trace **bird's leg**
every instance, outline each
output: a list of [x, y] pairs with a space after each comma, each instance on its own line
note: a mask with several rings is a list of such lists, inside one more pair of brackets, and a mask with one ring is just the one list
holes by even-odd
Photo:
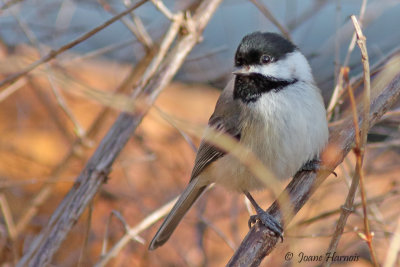
[[265, 211], [261, 208], [250, 194], [249, 192], [245, 191], [244, 192], [244, 193], [251, 203], [255, 209], [257, 214], [255, 215], [250, 216], [248, 223], [249, 227], [249, 228], [258, 220], [263, 224], [270, 230], [280, 237], [283, 242], [283, 229], [281, 225], [272, 215]]
[[333, 169], [329, 169], [324, 167], [321, 167], [321, 160], [319, 159], [314, 159], [305, 163], [298, 172], [303, 172], [307, 171], [316, 172], [321, 170], [322, 171], [328, 171], [335, 175], [337, 178], [337, 174], [336, 174]]

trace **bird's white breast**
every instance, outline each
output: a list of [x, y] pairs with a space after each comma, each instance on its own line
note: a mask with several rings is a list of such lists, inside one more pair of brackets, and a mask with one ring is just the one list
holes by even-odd
[[[269, 92], [264, 94], [255, 102], [248, 105], [243, 104], [243, 112], [241, 120], [242, 129], [240, 142], [252, 151], [278, 179], [284, 179], [292, 176], [308, 161], [318, 157], [328, 138], [328, 131], [325, 108], [318, 88], [300, 81], [277, 92]], [[231, 155], [228, 154], [213, 163], [205, 173], [212, 180], [236, 191], [250, 190], [261, 188], [265, 185]]]

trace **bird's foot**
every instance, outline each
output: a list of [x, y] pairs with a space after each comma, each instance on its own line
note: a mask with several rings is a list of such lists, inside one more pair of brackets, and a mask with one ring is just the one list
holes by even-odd
[[321, 160], [317, 159], [314, 159], [307, 162], [301, 167], [300, 172], [307, 171], [318, 172], [316, 171], [320, 170]]
[[281, 225], [272, 215], [265, 211], [261, 209], [257, 209], [257, 214], [255, 215], [250, 216], [248, 223], [249, 228], [251, 228], [253, 223], [254, 225], [258, 219], [264, 226], [265, 226], [270, 230], [277, 236], [280, 237], [282, 243], [283, 241], [283, 229]]
[[299, 171], [300, 172], [304, 172], [309, 171], [313, 172], [322, 171], [327, 171], [333, 174], [337, 177], [337, 176], [336, 172], [332, 169], [327, 168], [325, 167], [321, 167], [321, 160], [317, 159], [314, 159], [307, 162], [303, 165]]

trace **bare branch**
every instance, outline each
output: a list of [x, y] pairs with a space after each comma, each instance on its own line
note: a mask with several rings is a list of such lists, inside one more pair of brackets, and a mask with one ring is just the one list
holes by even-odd
[[86, 229], [82, 247], [80, 253], [80, 254], [77, 265], [79, 267], [84, 266], [84, 258], [88, 251], [89, 238], [92, 220], [93, 210], [93, 200], [89, 205], [88, 211], [88, 215]]
[[1, 11], [5, 10], [9, 8], [14, 5], [19, 4], [17, 3], [21, 2], [25, 0], [8, 0], [10, 1], [6, 1], [3, 3], [4, 4], [0, 6], [0, 13], [1, 15]]
[[155, 211], [149, 215], [136, 226], [131, 228], [132, 227], [127, 227], [127, 230], [125, 234], [107, 253], [103, 250], [102, 256], [100, 260], [96, 263], [96, 267], [104, 266], [124, 248], [126, 244], [128, 244], [131, 240], [136, 238], [140, 233], [167, 215], [170, 211], [178, 198], [178, 197], [172, 200]]
[[2, 91], [0, 93], [0, 102], [2, 102], [4, 100], [9, 96], [15, 92], [26, 84], [26, 79], [22, 79], [20, 80], [19, 80], [13, 84], [7, 87]]
[[174, 19], [174, 14], [166, 7], [162, 1], [163, 0], [151, 0], [151, 1], [160, 12], [170, 20], [173, 21]]
[[[327, 108], [328, 118], [332, 115], [333, 111], [339, 100], [343, 92], [342, 83], [343, 77], [343, 73], [340, 71], [337, 79], [335, 88]], [[352, 36], [352, 38], [347, 51], [346, 57], [343, 63], [342, 68], [346, 68], [348, 65], [350, 58], [351, 53], [354, 49], [356, 41], [356, 33], [354, 32]], [[367, 4], [367, 0], [363, 0], [360, 9], [359, 15], [359, 19], [362, 23], [364, 17]], [[339, 64], [339, 62], [336, 63]]]
[[14, 222], [12, 216], [11, 211], [6, 198], [4, 194], [0, 194], [0, 210], [3, 215], [4, 220], [10, 241], [11, 241], [12, 250], [14, 258], [14, 263], [16, 263], [18, 259], [18, 250], [16, 244], [17, 239], [16, 230]]
[[10, 238], [11, 241], [15, 241], [16, 235], [16, 231], [15, 226], [10, 209], [8, 203], [4, 194], [0, 194], [0, 208], [2, 215], [3, 213], [5, 223], [7, 228], [8, 234]]
[[281, 24], [279, 22], [274, 16], [268, 9], [265, 5], [258, 0], [250, 0], [260, 11], [263, 15], [271, 21], [281, 32], [287, 39], [291, 40], [291, 38], [288, 30]]
[[[123, 17], [121, 18], [121, 22], [135, 35], [138, 41], [147, 49], [151, 49], [153, 46], [153, 42], [143, 26], [139, 18], [136, 18], [133, 13], [130, 14], [134, 16], [132, 17], [137, 19], [135, 20], [140, 22], [141, 29], [139, 31], [139, 28], [137, 24], [133, 21], [128, 18]], [[114, 16], [118, 14], [117, 10], [116, 10], [104, 0], [98, 0], [98, 2], [102, 5], [105, 10], [110, 12]], [[133, 4], [129, 3], [128, 7]]]
[[237, 247], [232, 240], [231, 240], [225, 235], [223, 231], [222, 231], [215, 225], [207, 219], [205, 217], [201, 216], [200, 218], [202, 222], [210, 228], [232, 249], [232, 251], [235, 251], [236, 247]]
[[[294, 226], [290, 226], [288, 229], [292, 228], [295, 226], [306, 225], [313, 223], [319, 220], [324, 219], [339, 213], [342, 211], [342, 208], [338, 208], [336, 209], [324, 212], [311, 218], [306, 219], [299, 222], [294, 225]], [[373, 203], [378, 203], [388, 199], [389, 196], [397, 195], [399, 193], [396, 191], [388, 191], [378, 196], [368, 199], [367, 202], [368, 204]], [[353, 204], [353, 209], [360, 207], [364, 203], [360, 202], [358, 202]]]

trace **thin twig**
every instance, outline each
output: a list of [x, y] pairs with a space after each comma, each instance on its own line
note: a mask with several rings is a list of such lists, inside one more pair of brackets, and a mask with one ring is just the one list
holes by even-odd
[[76, 56], [71, 57], [71, 56], [66, 57], [59, 60], [58, 59], [58, 64], [64, 66], [68, 65], [72, 63], [76, 63], [81, 61], [95, 57], [97, 57], [112, 51], [120, 49], [132, 44], [136, 41], [138, 40], [134, 39], [130, 39], [117, 43], [113, 43], [104, 47], [103, 47], [96, 49], [84, 54], [80, 54]]
[[271, 21], [281, 32], [287, 39], [291, 40], [291, 38], [289, 32], [274, 16], [268, 9], [265, 5], [258, 0], [250, 0], [260, 11], [263, 15]]
[[[147, 33], [143, 27], [140, 32], [136, 24], [128, 18], [122, 16], [121, 21], [133, 34], [137, 39], [146, 49], [150, 50], [153, 46], [153, 42], [150, 37]], [[108, 11], [109, 12], [114, 16], [118, 14], [117, 10], [116, 10], [104, 0], [98, 0], [99, 3], [103, 6], [104, 10]], [[127, 6], [129, 7], [132, 3], [131, 3]]]
[[[293, 225], [286, 230], [289, 230], [294, 227], [304, 225], [308, 225], [315, 222], [329, 217], [339, 213], [342, 211], [342, 208], [338, 208], [336, 209], [324, 212], [313, 217], [305, 220], [300, 221], [294, 225]], [[378, 203], [388, 199], [389, 196], [397, 195], [399, 193], [396, 191], [389, 191], [375, 197], [373, 197], [367, 200], [367, 203]], [[353, 209], [360, 207], [362, 204], [362, 202], [357, 202], [353, 204]]]
[[[287, 26], [288, 30], [293, 31], [298, 27], [311, 18], [316, 14], [319, 14], [319, 11], [330, 1], [328, 0], [316, 0], [313, 5], [298, 16], [292, 19], [287, 24]], [[291, 4], [289, 1], [289, 5]]]
[[[30, 79], [30, 77], [28, 74], [28, 88], [32, 89], [34, 93], [37, 97], [46, 110], [49, 117], [69, 143], [74, 140], [74, 136], [70, 134], [70, 131], [68, 130], [68, 126], [64, 121], [60, 119], [60, 114], [59, 114], [57, 106], [54, 105], [53, 101], [49, 99], [48, 95], [37, 85], [33, 79]], [[21, 81], [25, 80], [26, 79], [22, 79], [15, 83], [17, 84]]]
[[125, 235], [130, 235], [130, 239], [138, 242], [142, 244], [144, 244], [144, 239], [137, 235], [140, 234], [138, 233], [132, 237], [129, 233], [131, 228], [130, 227], [120, 213], [120, 212], [113, 210], [109, 216], [107, 222], [106, 226], [106, 230], [103, 241], [101, 256], [103, 259], [107, 253], [109, 234], [110, 225], [113, 217], [114, 216], [121, 222], [123, 226], [125, 231]]
[[164, 217], [169, 213], [176, 201], [177, 201], [178, 197], [175, 198], [149, 215], [136, 226], [131, 228], [129, 226], [128, 230], [122, 238], [106, 253], [103, 245], [103, 252], [101, 257], [99, 261], [94, 265], [97, 267], [104, 266], [124, 248], [127, 244], [139, 234], [146, 229]]
[[77, 118], [76, 118], [66, 102], [54, 80], [54, 76], [48, 63], [45, 64], [45, 65], [48, 81], [49, 81], [51, 90], [53, 93], [59, 106], [64, 113], [67, 117], [72, 123], [74, 127], [74, 132], [79, 138], [84, 139], [86, 138], [86, 132], [84, 128], [82, 127]]
[[[342, 210], [337, 224], [334, 232], [326, 255], [331, 255], [335, 252], [340, 239], [349, 216], [354, 210], [354, 206], [353, 206], [360, 175], [359, 169], [359, 165], [357, 165], [355, 174], [352, 180], [350, 188], [346, 198], [345, 203], [341, 208]], [[352, 116], [355, 134], [355, 143], [359, 144], [360, 142], [359, 128], [357, 111], [357, 107], [353, 92], [352, 85], [348, 84], [349, 99], [350, 99], [352, 111]], [[332, 261], [326, 260], [324, 266], [328, 267], [331, 265]], [[348, 71], [344, 75], [345, 79], [348, 80]]]
[[10, 1], [6, 1], [3, 5], [0, 6], [0, 15], [2, 10], [3, 11], [9, 8], [14, 5], [19, 3], [20, 2], [25, 1], [23, 0], [8, 0]]
[[3, 216], [6, 227], [8, 233], [9, 239], [11, 242], [13, 256], [14, 264], [18, 261], [18, 251], [16, 242], [17, 240], [16, 230], [11, 211], [6, 198], [4, 194], [2, 192], [0, 195], [0, 209]]
[[[328, 117], [329, 119], [332, 115], [333, 111], [339, 100], [342, 95], [343, 91], [342, 83], [343, 77], [343, 73], [341, 72], [340, 71], [336, 81], [336, 85], [332, 94], [332, 96], [328, 105], [327, 110]], [[342, 66], [344, 68], [348, 67], [348, 63], [350, 59], [351, 54], [354, 49], [356, 42], [356, 33], [354, 32], [352, 36], [352, 38], [348, 48], [346, 56]], [[362, 23], [364, 17], [367, 4], [367, 0], [363, 0], [360, 9], [359, 15], [359, 19]], [[336, 63], [339, 64], [339, 62]]]
[[162, 61], [165, 57], [168, 51], [179, 32], [179, 30], [182, 25], [184, 18], [182, 13], [179, 13], [174, 16], [174, 19], [169, 29], [165, 35], [160, 45], [156, 55], [153, 58], [149, 66], [145, 71], [140, 81], [139, 82], [135, 92], [134, 91], [133, 98], [134, 98], [142, 92], [143, 88], [153, 76], [156, 72], [160, 65]]
[[[147, 31], [142, 21], [139, 16], [138, 16], [133, 12], [131, 12], [130, 15], [133, 22], [136, 26], [138, 33], [147, 45], [149, 48], [153, 48], [154, 44], [154, 43], [151, 37]], [[132, 5], [132, 0], [125, 0], [123, 1], [126, 8]]]
[[59, 48], [60, 49], [50, 51], [47, 55], [34, 62], [21, 71], [12, 75], [11, 75], [4, 79], [0, 83], [0, 88], [5, 87], [3, 86], [9, 85], [15, 82], [21, 78], [25, 75], [44, 63], [48, 62], [62, 53], [68, 50], [82, 42], [86, 40], [98, 32], [102, 30], [118, 20], [122, 17], [128, 14], [145, 3], [148, 0], [141, 0], [126, 10], [120, 13], [99, 26], [93, 29], [79, 37], [73, 41]]
[[91, 227], [93, 210], [93, 201], [89, 204], [88, 213], [87, 222], [85, 234], [82, 247], [81, 250], [77, 265], [79, 267], [84, 266], [84, 260], [86, 255], [88, 251], [87, 248], [88, 248], [90, 231]]
[[386, 258], [385, 265], [384, 263], [383, 267], [394, 267], [396, 263], [396, 258], [398, 257], [398, 253], [400, 250], [400, 216], [399, 216], [397, 221], [397, 225], [391, 241], [390, 244]]
[[26, 83], [26, 79], [23, 79], [19, 80], [13, 84], [9, 86], [0, 92], [0, 102], [2, 102], [4, 100], [19, 89], [23, 87]]
[[216, 226], [211, 222], [208, 220], [203, 216], [201, 216], [201, 218], [202, 222], [206, 224], [209, 227], [225, 242], [232, 250], [233, 251], [235, 251], [237, 247], [232, 240], [231, 240]]
[[212, 57], [219, 53], [226, 51], [228, 51], [228, 47], [226, 45], [222, 45], [222, 46], [217, 47], [209, 50], [205, 53], [204, 54], [196, 55], [192, 57], [188, 57], [186, 60], [186, 62], [195, 61], [197, 61], [205, 58]]
[[[121, 222], [124, 228], [125, 232], [125, 234], [129, 234], [130, 228], [130, 227], [122, 215], [119, 211], [113, 210], [109, 217], [108, 222], [107, 220], [107, 225], [104, 243], [103, 244], [102, 252], [102, 256], [106, 253], [107, 249], [107, 241], [109, 236], [108, 231], [109, 233], [109, 226], [111, 222], [113, 215]], [[138, 235], [133, 236], [131, 236], [131, 239], [136, 241], [142, 244], [144, 244], [144, 239], [137, 234]]]
[[388, 118], [396, 116], [400, 116], [400, 108], [398, 108], [387, 112], [383, 117], [382, 115], [382, 120], [388, 119]]
[[164, 120], [178, 131], [184, 139], [189, 145], [192, 150], [193, 150], [196, 154], [197, 150], [196, 146], [193, 141], [188, 134], [185, 133], [179, 126], [174, 123], [174, 120], [172, 120], [170, 115], [169, 115], [160, 108], [158, 106], [154, 105], [155, 110], [157, 111]]
[[355, 28], [357, 36], [357, 43], [361, 51], [364, 74], [364, 83], [363, 106], [363, 117], [361, 130], [360, 137], [360, 143], [356, 145], [357, 153], [356, 151], [357, 160], [356, 169], [358, 165], [358, 170], [360, 178], [360, 189], [361, 197], [363, 205], [364, 223], [364, 228], [366, 239], [371, 255], [372, 260], [375, 266], [378, 266], [378, 262], [377, 260], [376, 253], [373, 246], [372, 237], [369, 225], [367, 210], [366, 198], [364, 173], [362, 168], [363, 160], [365, 152], [365, 146], [367, 142], [367, 138], [369, 126], [370, 100], [371, 91], [370, 88], [370, 74], [368, 54], [366, 44], [366, 38], [363, 34], [360, 26], [355, 16], [353, 14], [351, 18]]
[[4, 217], [4, 220], [7, 230], [10, 240], [14, 242], [16, 237], [16, 230], [15, 226], [9, 206], [5, 196], [2, 192], [0, 195], [0, 208], [2, 213]]
[[367, 147], [372, 149], [381, 148], [396, 147], [400, 147], [400, 139], [393, 139], [391, 140], [386, 141], [386, 140], [383, 142], [376, 142], [368, 144], [367, 143]]
[[171, 21], [173, 21], [175, 18], [174, 14], [166, 7], [162, 1], [163, 0], [151, 0], [151, 1], [158, 10]]

